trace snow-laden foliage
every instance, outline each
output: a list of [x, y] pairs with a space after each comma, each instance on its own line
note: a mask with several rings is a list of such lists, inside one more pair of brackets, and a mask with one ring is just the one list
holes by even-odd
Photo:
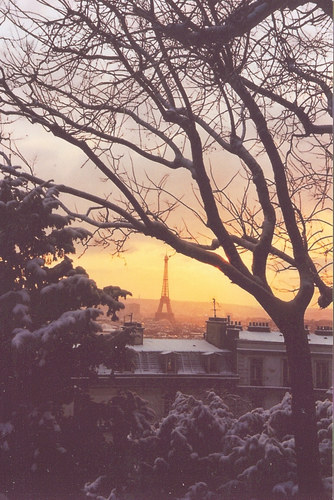
[[[178, 393], [169, 414], [146, 436], [131, 440], [137, 459], [132, 476], [132, 483], [127, 484], [127, 493], [123, 498], [115, 486], [111, 498], [133, 500], [173, 499], [182, 500], [279, 500], [295, 498], [298, 492], [296, 472], [296, 461], [292, 431], [291, 406], [291, 396], [287, 393], [281, 402], [268, 410], [258, 408], [246, 413], [239, 418], [234, 418], [222, 399], [211, 391], [204, 402], [193, 397]], [[327, 493], [330, 499], [332, 406], [329, 400], [317, 402], [318, 433], [322, 472]], [[88, 482], [85, 492], [92, 498], [102, 498], [95, 482], [91, 490]]]
[[109, 460], [105, 468], [105, 473], [96, 480], [87, 482], [84, 487], [84, 491], [88, 497], [99, 498], [101, 494], [108, 495], [108, 499], [117, 498], [116, 490], [110, 496], [110, 489], [113, 487], [120, 491], [127, 487], [129, 483], [136, 481], [136, 474], [138, 462], [138, 458], [136, 450], [134, 446], [138, 439], [147, 438], [153, 434], [152, 423], [154, 419], [154, 412], [148, 407], [148, 403], [137, 395], [129, 391], [125, 392], [113, 397], [106, 403], [95, 404], [94, 410], [99, 419], [100, 423], [111, 438], [112, 444], [109, 456]]
[[[96, 320], [101, 311], [97, 308], [100, 304], [107, 305], [109, 314], [115, 319], [117, 311], [124, 306], [118, 300], [130, 293], [112, 285], [101, 290], [81, 267], [74, 268], [68, 254], [75, 251], [75, 242], [82, 242], [90, 235], [86, 229], [71, 226], [71, 218], [60, 213], [57, 190], [39, 186], [31, 188], [23, 179], [6, 176], [0, 180], [0, 463], [1, 471], [0, 490], [18, 498], [47, 498], [49, 490], [60, 491], [57, 477], [66, 477], [68, 490], [74, 487], [74, 483], [88, 474], [97, 473], [99, 464], [105, 463], [105, 443], [97, 424], [98, 416], [93, 416], [87, 425], [87, 414], [91, 411], [89, 401], [82, 412], [73, 419], [64, 418], [61, 406], [79, 398], [72, 377], [96, 377], [95, 367], [101, 363], [112, 364], [113, 347], [117, 345], [119, 351], [125, 348], [126, 339], [124, 334], [118, 339], [106, 339], [98, 334], [100, 327]], [[87, 452], [92, 458], [86, 458]]]

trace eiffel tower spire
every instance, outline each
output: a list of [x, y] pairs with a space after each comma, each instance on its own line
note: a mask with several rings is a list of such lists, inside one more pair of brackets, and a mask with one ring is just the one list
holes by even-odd
[[[164, 269], [162, 289], [161, 296], [158, 308], [155, 314], [155, 319], [158, 320], [163, 319], [167, 319], [173, 323], [175, 319], [171, 307], [169, 295], [168, 274], [168, 257], [167, 254], [164, 258]], [[166, 306], [166, 310], [164, 313], [163, 310], [164, 306]]]

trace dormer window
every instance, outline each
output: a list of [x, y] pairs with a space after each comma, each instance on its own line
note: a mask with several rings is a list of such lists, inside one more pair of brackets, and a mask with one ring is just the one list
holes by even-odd
[[176, 372], [176, 368], [175, 353], [168, 351], [164, 352], [160, 354], [162, 369], [164, 373], [174, 373]]
[[217, 361], [215, 354], [211, 352], [207, 353], [202, 353], [201, 358], [202, 356], [202, 360], [206, 373], [216, 373], [218, 372]]

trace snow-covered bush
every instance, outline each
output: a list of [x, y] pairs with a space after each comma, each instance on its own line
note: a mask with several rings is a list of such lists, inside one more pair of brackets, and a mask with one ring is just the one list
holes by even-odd
[[[148, 407], [148, 403], [137, 395], [129, 391], [122, 392], [118, 395], [111, 398], [109, 402], [102, 404], [96, 404], [95, 412], [103, 423], [106, 430], [112, 442], [103, 476], [99, 476], [96, 480], [85, 482], [84, 491], [88, 497], [104, 499], [102, 494], [105, 494], [108, 498], [117, 500], [119, 492], [125, 490], [128, 486], [136, 483], [138, 479], [137, 471], [137, 467], [139, 459], [135, 444], [139, 438], [146, 438], [154, 433], [152, 425], [155, 415], [153, 411]], [[114, 488], [114, 492], [110, 495], [110, 488]]]
[[[291, 396], [287, 393], [279, 404], [267, 410], [260, 408], [250, 411], [238, 418], [234, 418], [222, 399], [211, 391], [205, 400], [198, 400], [193, 397], [178, 393], [169, 414], [143, 438], [131, 439], [137, 458], [132, 475], [132, 481], [123, 486], [122, 495], [118, 496], [118, 490], [113, 482], [113, 499], [124, 498], [131, 500], [175, 499], [180, 500], [278, 500], [294, 498], [298, 492], [296, 477], [296, 462], [291, 425]], [[330, 496], [330, 479], [331, 450], [332, 405], [329, 401], [317, 402], [318, 432], [322, 471], [329, 500]], [[90, 491], [90, 497], [99, 498], [97, 489], [95, 493]]]

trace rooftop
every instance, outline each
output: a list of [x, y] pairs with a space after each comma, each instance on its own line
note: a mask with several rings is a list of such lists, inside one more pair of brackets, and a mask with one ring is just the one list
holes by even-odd
[[143, 341], [143, 345], [135, 345], [130, 347], [137, 352], [145, 351], [148, 352], [163, 352], [167, 351], [176, 352], [223, 352], [223, 350], [218, 348], [210, 343], [203, 339], [192, 339], [148, 338], [144, 337]]
[[[193, 339], [157, 338], [148, 338], [144, 337], [143, 341], [143, 345], [135, 345], [130, 347], [137, 352], [164, 352], [168, 351], [175, 352], [213, 352], [224, 352], [224, 349], [220, 349], [203, 339]], [[262, 332], [264, 331], [257, 331], [239, 330], [239, 339], [246, 341], [276, 343], [284, 343], [284, 339], [282, 333], [278, 331]], [[319, 335], [313, 333], [307, 334], [310, 345], [333, 345], [333, 336]]]
[[[282, 333], [278, 331], [262, 332], [250, 331], [239, 331], [239, 339], [242, 340], [260, 342], [269, 342], [284, 343], [284, 339]], [[313, 333], [307, 334], [309, 341], [309, 345], [333, 345], [333, 337], [330, 335], [317, 335]]]
[[[205, 376], [218, 377], [216, 376], [236, 377], [236, 374], [231, 372], [228, 359], [228, 350], [220, 349], [202, 339], [198, 339], [143, 338], [143, 345], [127, 346], [136, 352], [132, 374], [151, 375], [159, 375], [164, 376], [167, 374], [165, 365], [166, 361], [164, 354], [175, 353], [173, 357], [175, 365], [170, 374]], [[203, 356], [217, 353], [215, 373], [207, 373], [204, 362]], [[100, 365], [97, 371], [99, 376], [107, 376], [111, 374], [112, 370]]]

